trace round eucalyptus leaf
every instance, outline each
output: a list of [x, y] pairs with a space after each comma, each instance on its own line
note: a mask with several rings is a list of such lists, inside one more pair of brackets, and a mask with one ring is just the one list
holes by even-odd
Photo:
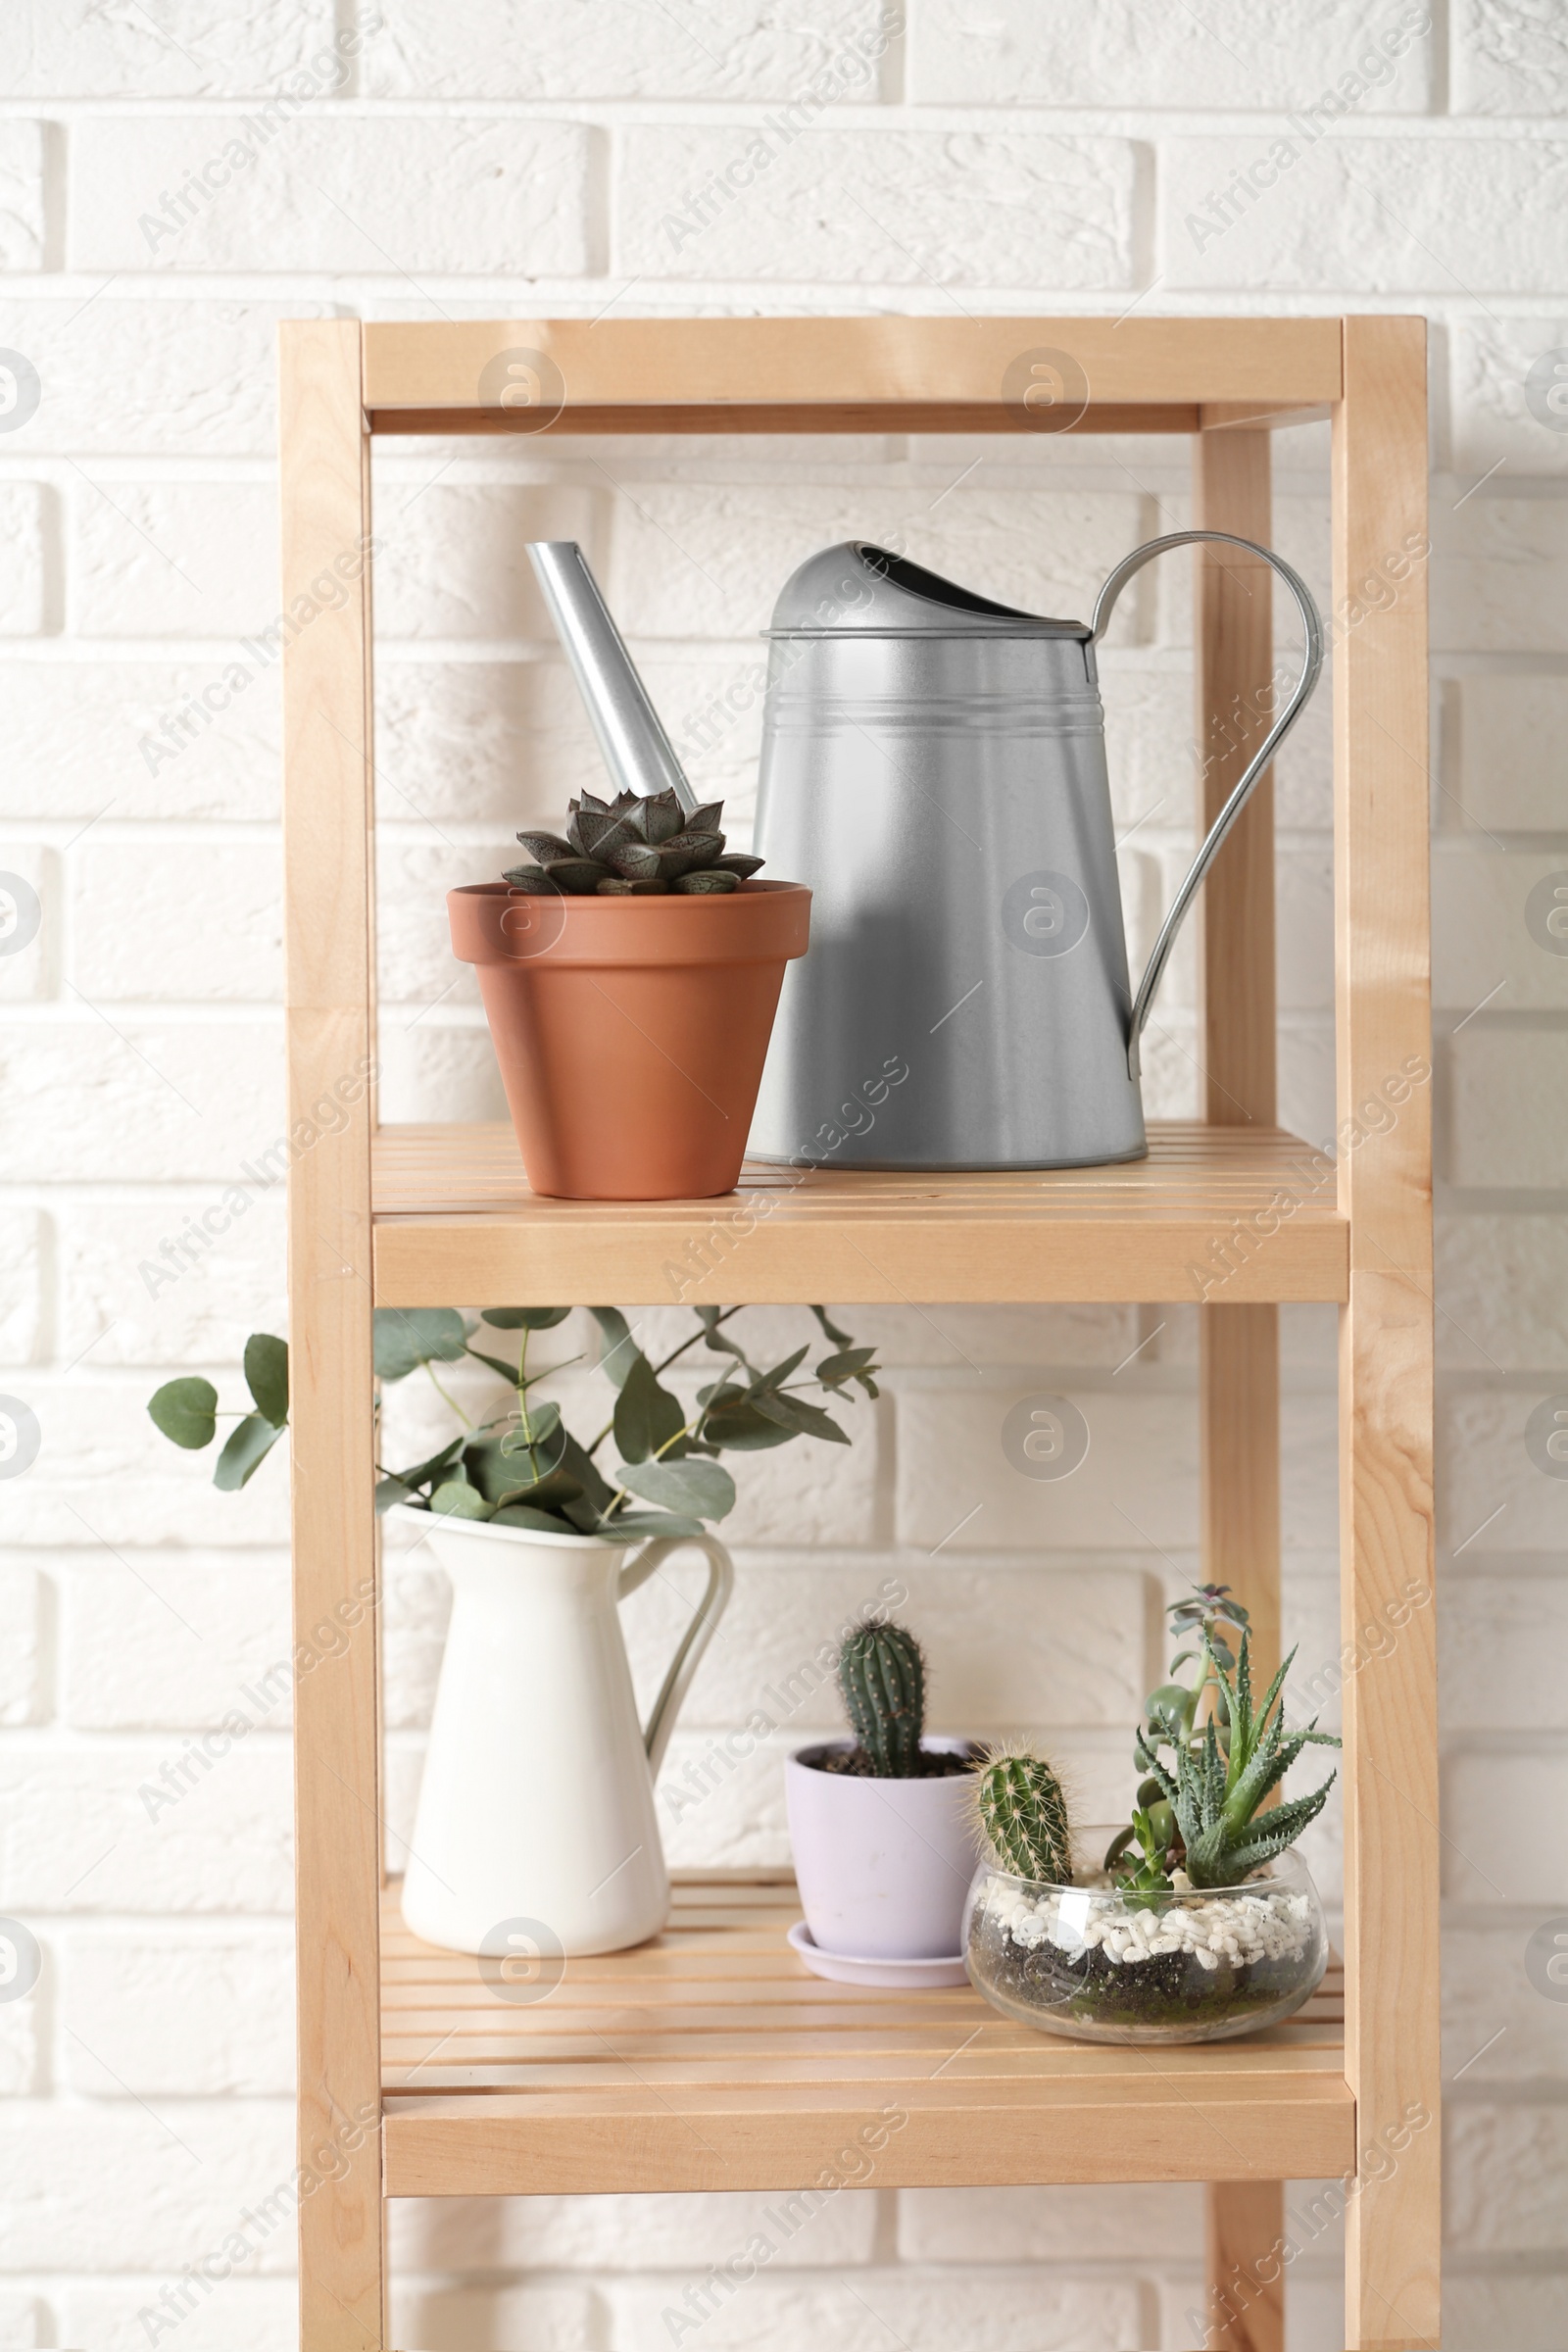
[[188, 1376], [169, 1383], [159, 1389], [149, 1401], [148, 1411], [158, 1429], [176, 1445], [188, 1449], [199, 1449], [211, 1443], [216, 1433], [217, 1392], [212, 1383], [198, 1376]]
[[244, 1487], [282, 1433], [281, 1428], [260, 1413], [251, 1413], [240, 1420], [230, 1434], [219, 1457], [214, 1474], [214, 1485], [222, 1491], [234, 1491]]
[[439, 1515], [477, 1520], [489, 1520], [494, 1509], [475, 1489], [463, 1480], [450, 1480], [437, 1488], [431, 1497], [430, 1509]]
[[619, 1482], [639, 1496], [664, 1508], [693, 1514], [708, 1519], [720, 1519], [735, 1507], [736, 1487], [728, 1471], [716, 1462], [692, 1459], [676, 1461], [649, 1461], [621, 1470]]
[[289, 1400], [289, 1359], [287, 1343], [271, 1335], [259, 1333], [251, 1335], [246, 1344], [243, 1362], [246, 1381], [258, 1411], [277, 1429], [287, 1424]]
[[373, 1313], [373, 1360], [376, 1377], [386, 1382], [401, 1380], [426, 1362], [457, 1361], [465, 1353], [468, 1330], [461, 1313], [451, 1308], [376, 1308]]

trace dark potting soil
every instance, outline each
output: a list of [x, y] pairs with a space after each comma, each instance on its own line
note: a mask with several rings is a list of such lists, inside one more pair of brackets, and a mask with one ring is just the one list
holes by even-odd
[[1048, 1942], [1031, 1949], [1015, 1942], [1003, 1925], [984, 1917], [978, 1906], [971, 1924], [970, 1946], [985, 1983], [1039, 2013], [1045, 2025], [1050, 2012], [1108, 2027], [1202, 2027], [1271, 2007], [1300, 1987], [1305, 1955], [1236, 1965], [1222, 1959], [1213, 1971], [1204, 1970], [1189, 1953], [1160, 1953], [1139, 1962], [1113, 1962], [1097, 1946], [1071, 1956]]
[[[814, 1768], [839, 1777], [878, 1778], [871, 1757], [862, 1748], [831, 1749], [809, 1760]], [[973, 1772], [978, 1758], [945, 1750], [922, 1750], [918, 1753], [918, 1771], [904, 1777], [913, 1779], [951, 1777]]]

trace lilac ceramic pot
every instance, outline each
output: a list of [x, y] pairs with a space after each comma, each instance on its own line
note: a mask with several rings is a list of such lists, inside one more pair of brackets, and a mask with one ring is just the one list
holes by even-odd
[[[818, 1759], [854, 1745], [845, 1739], [803, 1748], [785, 1762], [787, 1809], [798, 1883], [810, 1936], [825, 1951], [861, 1958], [919, 1959], [947, 1957], [961, 1952], [961, 1916], [977, 1860], [971, 1775], [888, 1781], [832, 1774], [815, 1768]], [[958, 1738], [927, 1740], [926, 1748], [967, 1753], [972, 1743]]]

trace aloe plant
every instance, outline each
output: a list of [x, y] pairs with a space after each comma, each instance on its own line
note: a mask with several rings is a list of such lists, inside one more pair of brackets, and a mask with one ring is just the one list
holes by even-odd
[[[1110, 1869], [1136, 1840], [1139, 1851], [1138, 1873], [1117, 1882], [1132, 1891], [1159, 1891], [1173, 1884], [1170, 1873], [1178, 1865], [1194, 1887], [1237, 1886], [1262, 1864], [1288, 1849], [1323, 1809], [1335, 1775], [1308, 1795], [1281, 1802], [1259, 1817], [1259, 1809], [1309, 1743], [1339, 1747], [1340, 1740], [1311, 1726], [1292, 1733], [1285, 1729], [1282, 1692], [1295, 1651], [1283, 1662], [1258, 1705], [1252, 1699], [1249, 1631], [1244, 1630], [1233, 1672], [1221, 1665], [1212, 1636], [1205, 1627], [1202, 1638], [1205, 1682], [1210, 1669], [1223, 1702], [1196, 1734], [1171, 1740], [1168, 1734], [1140, 1730], [1135, 1745], [1136, 1760], [1147, 1776], [1132, 1826], [1117, 1838], [1105, 1859]], [[1167, 1743], [1174, 1749], [1168, 1765], [1159, 1750]]]
[[1025, 1752], [997, 1752], [976, 1775], [975, 1801], [981, 1825], [999, 1864], [1011, 1875], [1040, 1884], [1066, 1886], [1072, 1882], [1070, 1820], [1059, 1781], [1052, 1766], [1036, 1754]]
[[706, 805], [689, 813], [682, 809], [673, 789], [644, 798], [624, 791], [608, 803], [586, 791], [569, 803], [565, 835], [526, 829], [516, 835], [535, 862], [506, 870], [503, 877], [513, 888], [535, 895], [713, 895], [732, 892], [762, 865], [760, 858], [725, 853], [721, 802]]
[[839, 1689], [859, 1748], [870, 1761], [875, 1778], [907, 1779], [919, 1774], [924, 1712], [924, 1662], [920, 1644], [912, 1633], [900, 1625], [866, 1620], [854, 1627], [842, 1642], [838, 1665]]
[[[535, 1392], [564, 1366], [528, 1370], [529, 1335], [564, 1322], [569, 1307], [490, 1307], [472, 1324], [455, 1308], [376, 1309], [373, 1315], [373, 1369], [382, 1386], [424, 1372], [458, 1424], [455, 1434], [428, 1459], [396, 1472], [377, 1464], [376, 1509], [402, 1503], [447, 1515], [554, 1533], [602, 1535], [618, 1541], [695, 1533], [734, 1508], [736, 1485], [717, 1455], [778, 1446], [801, 1435], [843, 1445], [851, 1438], [810, 1391], [836, 1402], [878, 1394], [873, 1348], [860, 1347], [819, 1307], [810, 1308], [830, 1348], [808, 1376], [797, 1378], [809, 1344], [765, 1369], [753, 1363], [728, 1327], [740, 1308], [696, 1307], [697, 1329], [654, 1365], [617, 1308], [593, 1308], [601, 1336], [600, 1363], [616, 1391], [612, 1414], [586, 1445], [564, 1428], [559, 1404]], [[287, 1345], [271, 1335], [253, 1335], [245, 1349], [245, 1371], [256, 1409], [241, 1416], [220, 1457], [214, 1483], [224, 1488], [243, 1486], [288, 1422]], [[207, 1380], [189, 1375], [159, 1388], [147, 1408], [157, 1427], [175, 1444], [194, 1450], [212, 1444], [220, 1417], [217, 1392]], [[472, 1359], [507, 1383], [507, 1394], [474, 1416], [449, 1392], [436, 1368]], [[699, 1389], [693, 1408], [662, 1384], [662, 1374], [698, 1345], [728, 1361], [721, 1376]], [[474, 1343], [491, 1333], [520, 1335], [516, 1366]], [[612, 1442], [620, 1459], [609, 1470], [597, 1458]]]
[[[1147, 1696], [1144, 1725], [1138, 1737], [1157, 1748], [1190, 1744], [1201, 1738], [1197, 1726], [1206, 1698], [1213, 1707], [1222, 1753], [1229, 1739], [1226, 1690], [1217, 1670], [1233, 1668], [1237, 1660], [1226, 1637], [1229, 1631], [1246, 1635], [1250, 1621], [1248, 1609], [1233, 1598], [1230, 1586], [1211, 1583], [1200, 1586], [1167, 1607], [1172, 1639], [1185, 1643], [1169, 1661], [1169, 1680]], [[1130, 1824], [1117, 1835], [1105, 1858], [1108, 1871], [1136, 1845], [1139, 1859], [1136, 1871], [1117, 1880], [1126, 1892], [1168, 1892], [1170, 1884], [1165, 1860], [1176, 1835], [1175, 1816], [1157, 1782], [1144, 1779]], [[1188, 1684], [1177, 1679], [1182, 1668], [1197, 1661], [1202, 1670]], [[1195, 1634], [1200, 1646], [1190, 1645]]]

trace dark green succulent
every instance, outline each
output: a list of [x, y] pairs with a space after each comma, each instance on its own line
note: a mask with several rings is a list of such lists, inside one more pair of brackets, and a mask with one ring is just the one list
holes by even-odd
[[734, 891], [763, 863], [760, 858], [725, 853], [721, 802], [707, 805], [687, 813], [672, 789], [645, 798], [624, 791], [608, 803], [585, 791], [570, 803], [565, 837], [543, 831], [520, 830], [517, 837], [536, 862], [507, 870], [503, 878], [514, 889], [537, 895], [717, 895]]
[[[1230, 1586], [1208, 1583], [1170, 1604], [1167, 1611], [1172, 1637], [1183, 1643], [1169, 1665], [1170, 1680], [1151, 1693], [1146, 1702], [1146, 1723], [1141, 1736], [1156, 1746], [1200, 1741], [1198, 1723], [1205, 1696], [1212, 1693], [1222, 1750], [1229, 1740], [1226, 1690], [1220, 1674], [1235, 1667], [1236, 1655], [1227, 1638], [1227, 1630], [1246, 1636], [1250, 1623], [1249, 1611], [1232, 1597]], [[1200, 1670], [1190, 1685], [1177, 1680], [1179, 1669], [1197, 1661]]]

